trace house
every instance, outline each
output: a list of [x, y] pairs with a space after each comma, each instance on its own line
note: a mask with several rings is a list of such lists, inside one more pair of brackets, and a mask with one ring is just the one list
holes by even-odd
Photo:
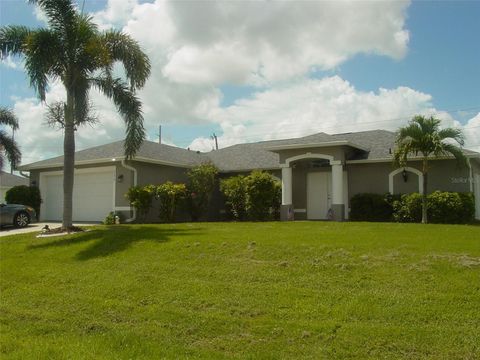
[[[373, 193], [408, 193], [421, 191], [423, 184], [420, 159], [413, 159], [406, 167], [397, 169], [391, 165], [396, 133], [383, 130], [374, 130], [330, 135], [323, 133], [297, 138], [240, 144], [207, 153], [197, 152], [157, 143], [145, 141], [133, 160], [126, 160], [122, 141], [77, 151], [75, 160], [74, 221], [101, 221], [111, 211], [123, 212], [132, 221], [134, 215], [124, 195], [132, 185], [158, 184], [168, 181], [185, 182], [187, 169], [205, 162], [211, 162], [219, 168], [221, 178], [257, 169], [268, 170], [282, 181], [282, 219], [348, 219], [349, 201], [355, 194], [368, 192]], [[455, 160], [449, 157], [431, 161], [429, 173], [429, 192], [437, 190], [447, 191], [472, 192], [476, 195], [476, 217], [480, 219], [480, 153], [464, 150], [471, 163], [471, 169], [459, 168]], [[62, 172], [63, 156], [21, 166], [20, 170], [29, 171], [31, 185], [39, 186], [43, 201], [40, 214], [42, 220], [59, 220], [62, 216]], [[220, 200], [216, 199], [218, 208], [224, 207]]]
[[0, 203], [5, 203], [5, 196], [7, 191], [11, 188], [15, 186], [24, 185], [29, 185], [29, 181], [27, 178], [8, 173], [1, 171], [0, 172]]

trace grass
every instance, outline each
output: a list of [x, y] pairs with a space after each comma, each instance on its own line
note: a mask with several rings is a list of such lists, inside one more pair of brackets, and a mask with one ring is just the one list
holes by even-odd
[[196, 358], [215, 359], [227, 358], [268, 359], [304, 358], [319, 359], [412, 359], [480, 359], [480, 227], [435, 225], [361, 223], [297, 222], [293, 223], [213, 223], [98, 227], [89, 232], [62, 237], [37, 239], [31, 234], [0, 238], [0, 327], [0, 359], [102, 359]]

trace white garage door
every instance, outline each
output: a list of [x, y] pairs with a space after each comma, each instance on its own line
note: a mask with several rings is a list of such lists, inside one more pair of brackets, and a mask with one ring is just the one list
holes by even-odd
[[[113, 167], [97, 169], [78, 170], [75, 175], [73, 198], [73, 221], [102, 221], [114, 207], [114, 196], [115, 174]], [[41, 215], [42, 220], [61, 220], [63, 212], [63, 175], [56, 173], [42, 173], [40, 184], [43, 201]]]

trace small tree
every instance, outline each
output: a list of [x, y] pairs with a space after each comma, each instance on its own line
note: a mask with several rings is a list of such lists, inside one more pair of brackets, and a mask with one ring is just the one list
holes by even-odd
[[151, 207], [152, 201], [156, 190], [155, 186], [151, 185], [145, 186], [137, 186], [131, 187], [125, 195], [125, 196], [129, 201], [131, 205], [136, 209], [138, 216], [143, 222], [145, 219], [147, 214]]
[[239, 220], [244, 220], [246, 216], [246, 187], [245, 176], [240, 175], [220, 180], [220, 191], [224, 194], [226, 201], [225, 201], [229, 211], [233, 216], [234, 219]]
[[169, 181], [156, 187], [156, 194], [160, 202], [160, 216], [161, 220], [168, 222], [175, 222], [175, 217], [176, 211], [178, 207], [185, 199], [186, 192], [186, 188], [185, 184], [175, 184]]
[[215, 185], [216, 177], [218, 173], [218, 169], [211, 163], [204, 163], [189, 170], [187, 174], [188, 178], [187, 189], [187, 206], [193, 221], [197, 221], [204, 215], [208, 208]]
[[422, 162], [423, 185], [422, 202], [422, 223], [427, 223], [427, 192], [429, 160], [444, 156], [454, 155], [459, 164], [468, 166], [468, 161], [461, 148], [453, 144], [452, 141], [464, 146], [464, 137], [460, 129], [450, 128], [440, 129], [440, 120], [433, 117], [427, 118], [418, 115], [413, 118], [406, 127], [400, 128], [397, 133], [396, 148], [394, 154], [394, 164], [400, 167], [406, 166], [409, 157], [415, 157], [420, 155]]

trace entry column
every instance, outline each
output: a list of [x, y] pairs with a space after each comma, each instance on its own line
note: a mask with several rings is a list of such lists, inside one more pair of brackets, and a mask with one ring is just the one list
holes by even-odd
[[292, 168], [288, 166], [284, 166], [286, 167], [282, 167], [282, 198], [281, 213], [280, 213], [282, 221], [293, 220], [293, 216], [292, 193]]
[[343, 179], [343, 166], [341, 161], [331, 161], [330, 163], [332, 167], [332, 204], [333, 220], [338, 221], [343, 221], [345, 218], [345, 210], [343, 188], [344, 188]]

